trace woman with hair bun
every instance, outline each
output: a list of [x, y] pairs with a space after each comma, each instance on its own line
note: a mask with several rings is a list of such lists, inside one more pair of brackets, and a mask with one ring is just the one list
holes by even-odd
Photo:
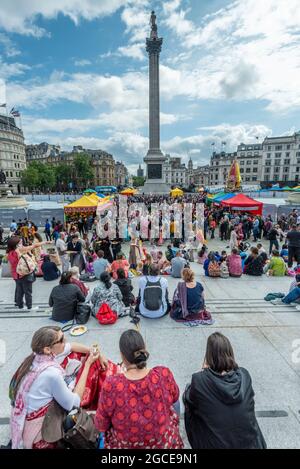
[[105, 448], [110, 449], [179, 449], [184, 447], [179, 432], [179, 418], [174, 409], [179, 397], [179, 389], [170, 370], [162, 366], [157, 366], [153, 368], [147, 368], [147, 361], [149, 357], [144, 340], [140, 333], [134, 330], [128, 330], [123, 333], [120, 339], [119, 346], [123, 364], [125, 368], [125, 373], [106, 378], [101, 392], [95, 420], [96, 427], [100, 432], [104, 432]]

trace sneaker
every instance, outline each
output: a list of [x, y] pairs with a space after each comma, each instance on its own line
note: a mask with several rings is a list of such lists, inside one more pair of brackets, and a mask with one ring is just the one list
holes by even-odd
[[281, 305], [283, 304], [282, 299], [278, 298], [276, 299], [271, 301], [272, 304], [274, 305], [278, 305], [282, 304]]

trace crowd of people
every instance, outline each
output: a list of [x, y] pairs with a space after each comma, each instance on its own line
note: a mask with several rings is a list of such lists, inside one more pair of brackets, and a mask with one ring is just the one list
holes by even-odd
[[[127, 316], [157, 319], [168, 316], [173, 320], [199, 325], [210, 325], [214, 321], [206, 308], [203, 285], [195, 275], [192, 263], [202, 264], [205, 276], [215, 278], [270, 275], [275, 276], [291, 275], [295, 277], [289, 293], [274, 302], [289, 304], [300, 300], [300, 218], [295, 210], [288, 217], [282, 216], [276, 223], [270, 218], [228, 212], [224, 209], [205, 206], [203, 234], [193, 219], [188, 239], [176, 238], [176, 217], [173, 212], [170, 221], [170, 237], [164, 247], [161, 233], [148, 244], [141, 237], [142, 221], [135, 210], [130, 218], [134, 225], [124, 237], [118, 232], [116, 239], [102, 238], [97, 233], [98, 217], [77, 217], [76, 222], [63, 223], [54, 219], [45, 221], [44, 240], [35, 224], [28, 220], [12, 222], [7, 247], [7, 257], [16, 286], [15, 305], [20, 309], [32, 309], [32, 287], [36, 274], [48, 281], [58, 281], [50, 293], [49, 304], [52, 309], [52, 319], [57, 322], [74, 321], [79, 304], [89, 305], [92, 315], [97, 318], [104, 304], [120, 318]], [[127, 330], [120, 338], [121, 365], [114, 364], [103, 355], [100, 349], [66, 341], [61, 326], [48, 326], [40, 329], [34, 334], [31, 345], [32, 353], [19, 367], [9, 384], [12, 407], [11, 430], [13, 448], [46, 448], [69, 447], [62, 437], [48, 442], [43, 422], [51, 422], [53, 402], [61, 408], [64, 421], [68, 418], [76, 425], [76, 408], [94, 411], [93, 427], [98, 435], [96, 445], [107, 448], [182, 448], [183, 444], [179, 429], [180, 391], [171, 370], [164, 366], [147, 367], [149, 352], [141, 334], [136, 330]], [[217, 332], [209, 336], [202, 368], [194, 374], [182, 397], [184, 406], [186, 432], [192, 448], [265, 448], [266, 444], [255, 417], [254, 393], [249, 372], [237, 365], [229, 339]], [[174, 201], [164, 196], [145, 197], [136, 195], [128, 198], [128, 205], [143, 202], [150, 209], [150, 203], [170, 203]], [[214, 239], [218, 233], [225, 246], [221, 252], [208, 250], [208, 238]], [[185, 195], [179, 203], [203, 202], [203, 196]], [[171, 277], [179, 280], [171, 299], [168, 281]], [[138, 294], [134, 296], [132, 280], [138, 276]], [[124, 254], [124, 241], [129, 240], [129, 255]], [[262, 243], [263, 238], [269, 241], [269, 251], [265, 250]], [[232, 419], [240, 421], [237, 427], [232, 429]], [[166, 222], [159, 214], [161, 231]], [[151, 219], [149, 214], [147, 228], [150, 235]], [[96, 287], [88, 288], [94, 280]]]

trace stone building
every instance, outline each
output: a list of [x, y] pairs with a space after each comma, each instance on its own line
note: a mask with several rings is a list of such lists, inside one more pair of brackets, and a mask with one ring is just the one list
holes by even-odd
[[115, 165], [115, 180], [114, 185], [118, 187], [119, 186], [124, 186], [129, 184], [128, 181], [128, 171], [125, 165], [121, 162], [116, 162]]
[[294, 135], [279, 137], [266, 137], [262, 144], [263, 149], [262, 152], [262, 181], [263, 185], [269, 185], [272, 183], [281, 183], [284, 185], [292, 184], [300, 180], [300, 131], [293, 134]]
[[166, 184], [171, 185], [178, 185], [184, 188], [188, 183], [188, 174], [186, 166], [182, 162], [180, 157], [172, 157], [168, 154], [165, 155], [166, 160], [163, 164], [163, 174]]
[[0, 168], [5, 173], [6, 181], [9, 186], [15, 193], [19, 193], [21, 189], [21, 174], [24, 169], [26, 169], [26, 160], [24, 138], [23, 131], [19, 128], [17, 126], [14, 118], [0, 115]]

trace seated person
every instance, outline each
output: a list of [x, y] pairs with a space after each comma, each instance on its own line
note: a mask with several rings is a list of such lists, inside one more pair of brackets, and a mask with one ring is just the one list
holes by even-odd
[[275, 276], [285, 276], [287, 271], [287, 267], [282, 257], [280, 257], [279, 252], [278, 250], [274, 249], [272, 252], [272, 256], [270, 261], [266, 266], [264, 270], [265, 273], [269, 272], [270, 275]]
[[123, 302], [122, 294], [118, 286], [114, 283], [112, 283], [110, 274], [107, 272], [103, 272], [100, 277], [100, 282], [95, 288], [92, 294], [91, 300], [92, 306], [92, 315], [96, 316], [100, 308], [104, 303], [108, 304], [112, 311], [113, 311], [119, 316], [124, 314], [125, 306]]
[[150, 267], [152, 263], [152, 258], [150, 254], [146, 254], [146, 258], [142, 268], [142, 275], [149, 275], [150, 269]]
[[210, 314], [205, 309], [204, 297], [203, 292], [203, 287], [200, 283], [195, 281], [195, 274], [189, 267], [182, 270], [182, 276], [183, 282], [179, 282], [174, 293], [170, 314], [171, 318], [177, 320], [198, 320], [203, 321], [204, 324], [210, 324], [212, 323]]
[[176, 254], [176, 257], [171, 260], [171, 273], [172, 277], [177, 278], [181, 278], [181, 274], [183, 269], [187, 266], [187, 262], [182, 256], [181, 252], [179, 250]]
[[61, 322], [73, 320], [75, 314], [77, 310], [77, 304], [85, 302], [85, 297], [78, 286], [71, 283], [71, 279], [72, 275], [69, 271], [61, 275], [60, 281], [59, 285], [54, 287], [50, 295], [49, 300], [49, 306], [53, 307], [52, 314], [52, 319], [55, 321], [61, 321]]
[[104, 259], [104, 251], [102, 250], [98, 250], [97, 252], [97, 256], [98, 258], [93, 263], [94, 272], [97, 279], [99, 280], [102, 273], [108, 270], [110, 265], [107, 259]]
[[168, 284], [167, 280], [159, 275], [159, 268], [157, 264], [152, 264], [150, 267], [149, 276], [144, 276], [139, 279], [139, 292], [137, 302], [136, 311], [139, 312], [143, 316], [150, 318], [158, 318], [163, 316], [169, 312], [170, 307], [168, 297]]
[[124, 305], [127, 307], [133, 304], [134, 304], [135, 300], [133, 293], [132, 294], [133, 287], [130, 279], [126, 278], [126, 274], [124, 270], [125, 269], [119, 268], [117, 271], [117, 278], [114, 282], [119, 288], [122, 294], [123, 300]]
[[125, 257], [122, 253], [118, 253], [116, 256], [116, 260], [111, 264], [111, 269], [110, 267], [111, 273], [113, 278], [116, 279], [118, 278], [117, 273], [118, 269], [123, 269], [125, 273], [125, 276], [128, 277], [129, 265], [129, 264]]
[[[186, 388], [183, 398], [185, 409], [185, 426], [188, 439], [192, 449], [235, 449], [239, 448], [252, 449], [266, 449], [266, 443], [255, 416], [254, 392], [250, 375], [247, 370], [236, 363], [232, 346], [228, 339], [219, 332], [215, 332], [207, 339], [206, 353], [201, 370], [193, 374], [191, 384]], [[232, 421], [240, 423], [232, 426]]]
[[151, 368], [146, 365], [149, 355], [143, 338], [137, 330], [128, 330], [122, 334], [119, 344], [121, 358], [125, 368], [125, 373], [107, 377], [104, 383], [103, 390], [100, 395], [99, 403], [95, 419], [95, 426], [99, 432], [104, 432], [104, 445], [106, 449], [134, 449], [138, 448], [161, 449], [182, 449], [183, 445], [179, 430], [179, 418], [175, 411], [178, 407], [179, 389], [170, 370], [163, 366]]
[[205, 276], [209, 276], [208, 267], [209, 269], [209, 264], [212, 262], [217, 261], [216, 256], [215, 258], [215, 254], [212, 250], [208, 255], [206, 260], [204, 262], [203, 267], [205, 274]]
[[284, 245], [283, 243], [282, 248], [280, 252], [280, 255], [287, 264], [288, 262], [288, 247], [285, 243]]
[[44, 280], [47, 281], [51, 281], [55, 280], [59, 278], [61, 274], [57, 266], [54, 262], [50, 261], [50, 255], [45, 255], [43, 261], [41, 268], [43, 275]]
[[227, 258], [227, 263], [230, 277], [241, 277], [241, 276], [243, 272], [242, 265], [242, 260], [236, 248], [233, 248], [231, 253]]
[[222, 252], [221, 250], [221, 257], [219, 263], [220, 261], [220, 264], [225, 261], [226, 263], [227, 259], [227, 253], [224, 249]]
[[251, 250], [251, 253], [248, 257], [245, 262], [244, 273], [247, 275], [256, 276], [260, 276], [263, 274], [263, 270], [264, 262], [262, 258], [259, 254], [257, 247], [251, 247], [250, 252]]
[[94, 270], [94, 265], [93, 267], [94, 259], [92, 255], [88, 255], [87, 257], [87, 261], [85, 266], [85, 270], [86, 272], [89, 276], [93, 276], [95, 275]]
[[167, 249], [165, 253], [166, 258], [170, 263], [171, 261], [175, 256], [174, 253], [172, 249], [172, 246], [169, 244], [167, 247]]
[[80, 280], [79, 268], [76, 266], [72, 267], [71, 267], [69, 271], [71, 273], [71, 277], [70, 282], [71, 283], [78, 286], [85, 298], [87, 297], [89, 292], [89, 288]]
[[[59, 358], [66, 350], [64, 334], [58, 326], [45, 326], [34, 333], [31, 344], [32, 352], [23, 362], [14, 375], [10, 384], [10, 397], [12, 405], [11, 419], [10, 419], [12, 442], [12, 449], [53, 449], [57, 447], [57, 442], [49, 443], [43, 440], [41, 432], [43, 422], [50, 403], [55, 400], [62, 408], [68, 412], [81, 405], [85, 390], [90, 370], [94, 363], [100, 359], [100, 353], [90, 353], [84, 365], [83, 371], [73, 390], [70, 389], [65, 381], [62, 367]], [[87, 347], [74, 344], [74, 349], [86, 354], [90, 352]], [[72, 346], [68, 343], [68, 351], [72, 352]], [[34, 373], [30, 372], [33, 368]]]
[[170, 267], [170, 263], [164, 256], [162, 251], [158, 251], [157, 258], [157, 263], [161, 272], [164, 273]]
[[260, 256], [262, 259], [264, 264], [266, 264], [268, 260], [268, 255], [266, 251], [260, 242], [259, 244], [258, 242], [257, 247]]
[[[294, 281], [291, 284], [289, 292], [285, 297], [281, 298], [275, 298], [277, 299], [271, 301], [271, 303], [276, 305], [278, 304], [280, 305], [285, 304], [300, 303], [300, 274], [297, 274]], [[300, 311], [300, 304], [295, 308]]]

